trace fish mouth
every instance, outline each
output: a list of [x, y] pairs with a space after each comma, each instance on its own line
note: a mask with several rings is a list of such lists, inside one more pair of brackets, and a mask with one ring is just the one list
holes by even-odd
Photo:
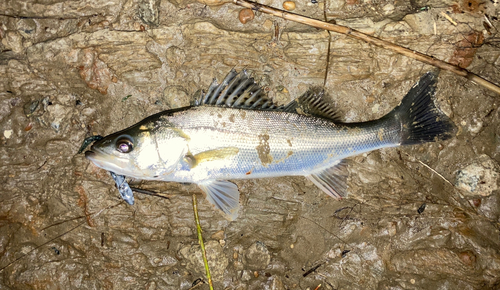
[[103, 157], [105, 157], [101, 154], [96, 153], [95, 151], [90, 150], [85, 152], [85, 156], [88, 160], [92, 161], [95, 165], [101, 168], [106, 169], [107, 166], [104, 166], [107, 162], [106, 163]]
[[126, 165], [126, 162], [121, 162], [118, 158], [114, 157], [110, 157], [109, 155], [92, 148], [92, 150], [89, 150], [85, 152], [85, 157], [97, 166], [103, 169], [114, 172], [119, 173], [123, 170]]
[[98, 154], [98, 152], [91, 150], [89, 150], [85, 152], [85, 157], [100, 167], [101, 167], [100, 164], [101, 164], [105, 161], [104, 154]]
[[86, 151], [85, 153], [85, 157], [90, 160], [91, 160], [92, 162], [95, 157], [96, 153], [93, 151]]

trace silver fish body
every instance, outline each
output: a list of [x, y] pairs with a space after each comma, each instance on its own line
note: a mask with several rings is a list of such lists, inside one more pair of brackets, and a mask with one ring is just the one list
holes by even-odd
[[[187, 159], [192, 158], [196, 165], [192, 166], [188, 160], [180, 160], [174, 171], [159, 171], [157, 178], [162, 180], [195, 183], [209, 179], [241, 179], [301, 175], [307, 175], [312, 172], [330, 167], [345, 157], [381, 148], [399, 145], [399, 124], [390, 120], [383, 122], [375, 121], [357, 124], [336, 124], [331, 120], [286, 112], [260, 111], [205, 106], [191, 108], [177, 112], [169, 116], [161, 116], [156, 122], [162, 126], [172, 126], [186, 136], [185, 147], [176, 153], [180, 157], [187, 155]], [[167, 137], [160, 133], [154, 136], [159, 144]], [[166, 143], [165, 148], [157, 147], [158, 152], [169, 149]], [[209, 154], [205, 159], [201, 154]], [[159, 161], [161, 153], [157, 153]]]
[[454, 126], [449, 119], [438, 111], [432, 100], [435, 90], [435, 81], [437, 77], [433, 74], [426, 74], [410, 91], [399, 106], [381, 119], [360, 123], [338, 123], [333, 112], [321, 99], [321, 93], [310, 91], [285, 107], [277, 107], [263, 96], [260, 89], [245, 73], [237, 74], [232, 71], [220, 85], [213, 83], [208, 92], [197, 99], [197, 105], [163, 112], [151, 116], [127, 129], [107, 136], [93, 145], [91, 151], [86, 151], [86, 156], [98, 166], [118, 174], [141, 179], [196, 183], [205, 192], [207, 199], [232, 220], [237, 214], [239, 195], [237, 186], [225, 180], [288, 176], [306, 176], [329, 195], [339, 198], [346, 195], [346, 172], [344, 158], [381, 148], [446, 139], [452, 136]]

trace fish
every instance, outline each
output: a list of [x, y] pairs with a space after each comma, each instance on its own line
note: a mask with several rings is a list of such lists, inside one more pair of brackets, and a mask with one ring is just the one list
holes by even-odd
[[190, 106], [163, 111], [150, 116], [125, 129], [109, 135], [95, 142], [85, 154], [86, 158], [99, 167], [111, 172], [116, 183], [126, 187], [124, 176], [138, 179], [197, 184], [209, 202], [229, 220], [234, 220], [238, 217], [240, 193], [237, 185], [229, 180], [255, 179], [288, 176], [304, 176], [331, 197], [339, 199], [347, 196], [348, 157], [383, 148], [420, 144], [453, 138], [456, 130], [455, 124], [434, 104], [438, 74], [434, 72], [425, 73], [403, 98], [398, 106], [381, 118], [367, 122], [347, 123], [341, 122], [337, 110], [326, 102], [324, 89], [314, 87], [286, 105], [278, 105], [269, 99], [263, 88], [244, 70], [239, 73], [232, 69], [220, 84], [214, 79], [206, 92], [197, 91]]

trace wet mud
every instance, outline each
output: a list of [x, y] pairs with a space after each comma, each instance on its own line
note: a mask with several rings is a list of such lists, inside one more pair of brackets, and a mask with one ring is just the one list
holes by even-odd
[[[379, 150], [349, 159], [349, 198], [333, 200], [303, 177], [235, 181], [241, 191], [241, 211], [237, 221], [229, 222], [212, 209], [196, 186], [173, 183], [130, 181], [130, 185], [160, 193], [161, 197], [135, 193], [136, 202], [132, 207], [121, 200], [109, 173], [94, 166], [78, 152], [81, 142], [89, 136], [109, 134], [133, 124], [155, 112], [189, 105], [196, 90], [207, 88], [215, 76], [220, 80], [233, 68], [250, 70], [274, 100], [283, 105], [313, 86], [325, 87], [330, 102], [341, 112], [343, 122], [358, 122], [379, 118], [396, 106], [417, 78], [433, 67], [339, 34], [330, 33], [256, 12], [252, 20], [239, 21], [240, 7], [230, 4], [213, 7], [189, 0], [0, 1], [0, 289], [191, 289], [200, 279], [206, 282], [194, 221], [191, 194], [199, 195], [199, 212], [215, 289], [498, 289], [500, 285], [500, 199], [499, 194], [500, 130], [499, 95], [443, 70], [439, 76], [437, 104], [457, 125], [457, 135], [449, 140], [429, 144]], [[323, 20], [331, 20], [461, 66], [493, 82], [500, 83], [499, 5], [497, 1], [362, 1], [357, 0], [299, 1], [293, 12]], [[280, 8], [283, 2], [267, 0], [260, 3]], [[204, 283], [194, 289], [209, 289]]]

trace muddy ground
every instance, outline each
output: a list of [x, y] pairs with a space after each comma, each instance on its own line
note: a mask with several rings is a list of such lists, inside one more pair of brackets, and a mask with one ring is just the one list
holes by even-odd
[[[160, 192], [169, 199], [136, 194], [136, 204], [132, 206], [122, 202], [108, 173], [89, 163], [82, 154], [76, 154], [83, 139], [96, 134], [105, 135], [124, 128], [155, 112], [188, 104], [195, 90], [206, 88], [214, 77], [223, 78], [231, 68], [250, 70], [276, 101], [285, 104], [311, 86], [324, 86], [347, 122], [376, 119], [394, 108], [419, 76], [433, 68], [422, 63], [338, 34], [323, 31], [258, 13], [253, 20], [242, 25], [237, 18], [240, 8], [232, 4], [211, 7], [188, 0], [50, 0], [0, 1], [0, 289], [190, 289], [197, 279], [205, 280], [196, 233], [190, 196], [198, 193], [201, 222], [216, 289], [318, 289], [368, 289], [500, 289], [499, 177], [500, 147], [499, 95], [445, 71], [440, 73], [436, 103], [458, 126], [457, 136], [444, 142], [376, 151], [350, 159], [349, 198], [334, 201], [302, 177], [236, 181], [242, 194], [240, 218], [233, 222], [225, 221], [203, 198], [195, 185], [130, 181], [137, 186]], [[295, 12], [315, 18], [331, 20], [464, 67], [500, 85], [499, 1], [458, 0], [402, 1], [375, 0], [297, 0]], [[281, 8], [281, 1], [266, 0], [261, 3]], [[209, 289], [205, 283], [196, 289]]]

